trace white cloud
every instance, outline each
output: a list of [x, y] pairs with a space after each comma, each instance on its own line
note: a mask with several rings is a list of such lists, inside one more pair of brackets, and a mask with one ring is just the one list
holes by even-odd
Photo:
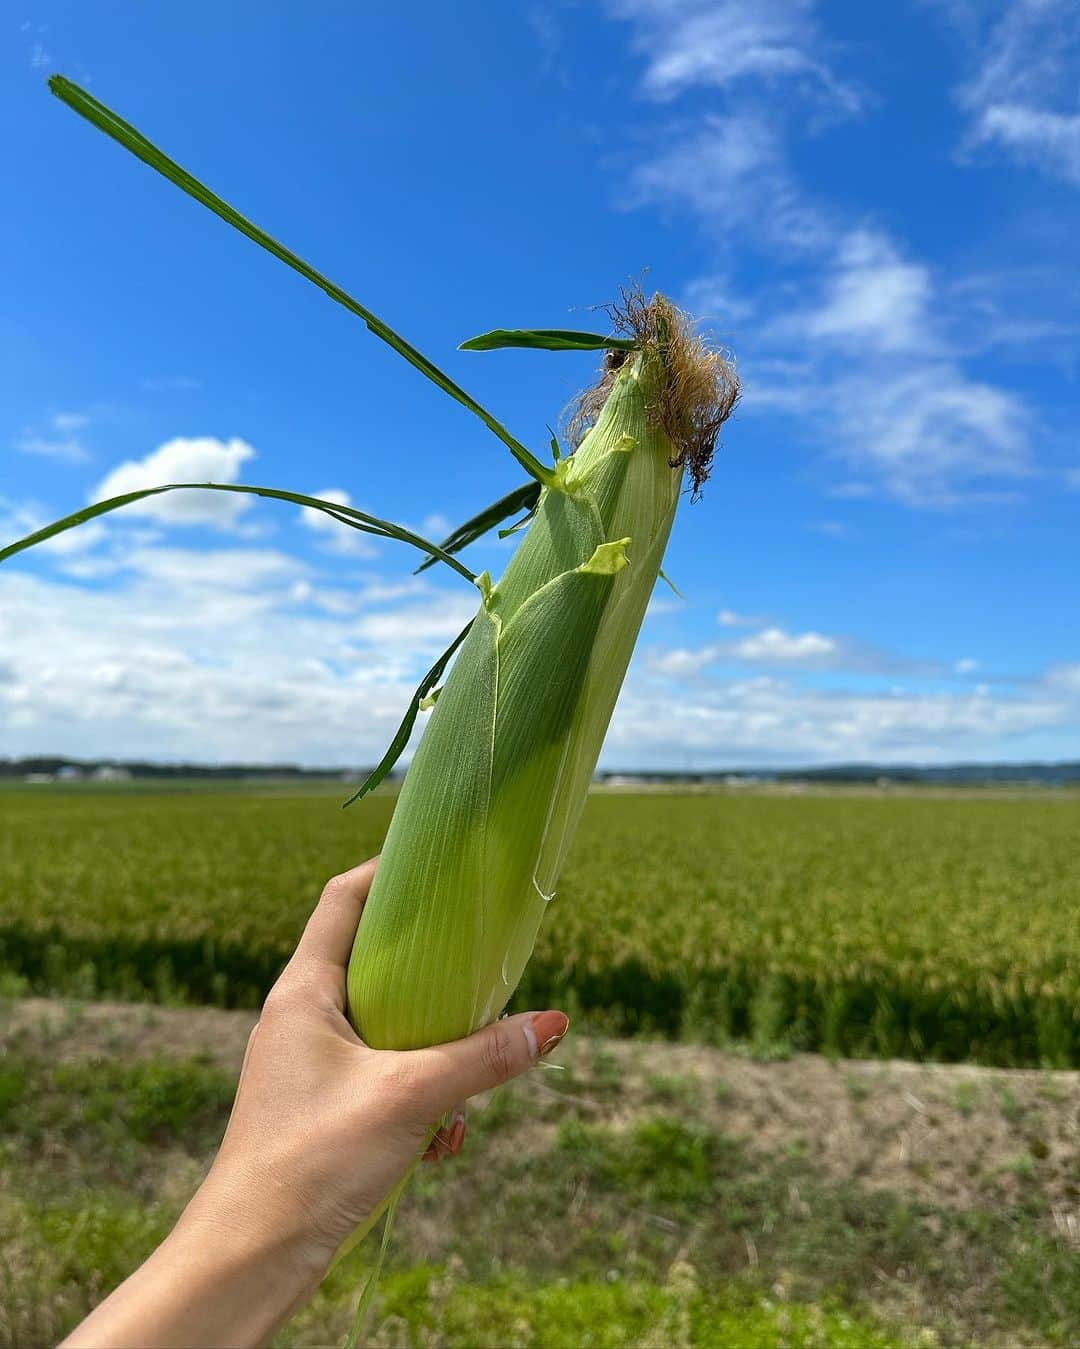
[[673, 595], [654, 592], [648, 603], [645, 616], [647, 620], [666, 616], [680, 611], [684, 606], [682, 601]]
[[1062, 664], [1053, 666], [1047, 673], [1047, 682], [1050, 687], [1063, 690], [1080, 695], [1080, 663]]
[[87, 461], [91, 457], [85, 446], [74, 436], [48, 436], [27, 432], [13, 440], [13, 446], [18, 452], [29, 455], [53, 459], [69, 463], [79, 463]]
[[[247, 546], [208, 550], [128, 545], [123, 554], [93, 553], [110, 568], [111, 586], [78, 584], [8, 567], [0, 568], [0, 645], [6, 664], [0, 684], [0, 717], [8, 753], [33, 752], [47, 746], [73, 754], [350, 764], [373, 763], [395, 728], [419, 675], [477, 608], [470, 587], [438, 589], [420, 578], [369, 577], [353, 594], [327, 585], [315, 566], [275, 549]], [[1000, 751], [1010, 737], [1080, 725], [1080, 665], [1062, 665], [1006, 694], [982, 685], [953, 691], [876, 691], [802, 686], [790, 678], [716, 679], [706, 667], [734, 661], [793, 670], [885, 669], [889, 661], [835, 636], [767, 627], [726, 642], [647, 653], [635, 664], [605, 752], [605, 762], [681, 765], [688, 755], [709, 763], [925, 758]]]
[[632, 207], [650, 205], [665, 211], [684, 205], [705, 219], [713, 236], [723, 237], [745, 229], [751, 241], [791, 254], [821, 249], [832, 236], [832, 228], [822, 214], [795, 186], [785, 163], [782, 141], [776, 129], [757, 113], [743, 112], [726, 116], [708, 115], [689, 129], [674, 129], [666, 136], [664, 148], [634, 163], [629, 172], [629, 192], [620, 203]]
[[704, 669], [718, 659], [721, 649], [718, 645], [707, 645], [697, 649], [677, 648], [665, 651], [650, 652], [647, 659], [648, 669], [653, 673], [676, 680], [696, 677]]
[[973, 498], [994, 499], [988, 479], [1023, 479], [1033, 471], [1022, 403], [1013, 395], [991, 385], [972, 380], [951, 362], [921, 363], [894, 375], [877, 371], [836, 378], [829, 391], [828, 410], [833, 432], [839, 431], [838, 452], [857, 469], [873, 469], [886, 493], [908, 505], [918, 507], [948, 507]]
[[982, 110], [975, 127], [974, 136], [977, 142], [998, 142], [1019, 159], [1080, 186], [1080, 113], [1068, 114], [1016, 105], [998, 104]]
[[348, 765], [374, 762], [395, 729], [419, 676], [477, 606], [470, 587], [444, 592], [428, 584], [401, 583], [422, 603], [357, 599], [325, 585], [311, 565], [274, 549], [241, 547], [210, 550], [127, 547], [112, 558], [109, 587], [45, 578], [10, 565], [0, 569], [0, 647], [11, 667], [0, 689], [0, 715], [7, 753], [31, 752], [50, 745], [74, 754], [260, 761], [283, 759]]
[[712, 274], [692, 280], [684, 289], [682, 299], [684, 308], [701, 322], [714, 330], [719, 323], [721, 330], [732, 323], [749, 317], [755, 312], [755, 303], [750, 299], [736, 293], [729, 278], [723, 274]]
[[[324, 551], [356, 558], [375, 558], [378, 554], [378, 549], [371, 541], [370, 536], [313, 507], [303, 507], [301, 511], [302, 522], [320, 536]], [[341, 506], [354, 506], [350, 494], [342, 489], [331, 488], [308, 494]]]
[[651, 686], [647, 678], [631, 678], [616, 712], [604, 757], [623, 764], [671, 764], [673, 746], [677, 746], [684, 764], [688, 758], [702, 765], [837, 762], [859, 760], [939, 762], [975, 754], [1000, 755], [1010, 739], [1055, 728], [1080, 727], [1080, 704], [1042, 686], [1018, 696], [994, 696], [985, 688], [962, 692], [884, 693], [818, 689], [766, 677], [701, 686], [675, 698], [667, 688]]
[[366, 614], [357, 620], [353, 631], [368, 642], [382, 646], [396, 646], [404, 643], [445, 646], [477, 612], [479, 600], [466, 589], [463, 594], [456, 596], [449, 595], [423, 605], [410, 605], [382, 612]]
[[438, 512], [433, 512], [425, 516], [417, 530], [413, 531], [430, 540], [438, 541], [446, 537], [455, 527], [447, 516]]
[[83, 412], [59, 412], [48, 418], [48, 430], [44, 432], [34, 427], [28, 428], [12, 442], [14, 449], [21, 453], [72, 463], [85, 462], [92, 457], [77, 433], [85, 429], [90, 423], [91, 417]]
[[979, 662], [973, 658], [968, 657], [959, 659], [955, 662], [953, 668], [955, 673], [959, 675], [964, 675], [974, 672], [979, 666]]
[[879, 232], [859, 228], [850, 232], [840, 243], [834, 271], [821, 307], [803, 316], [794, 316], [793, 322], [812, 337], [859, 347], [867, 343], [883, 352], [926, 349], [930, 340], [927, 312], [931, 296], [930, 276], [926, 266], [902, 260], [891, 240]]
[[717, 620], [720, 625], [726, 627], [746, 627], [759, 626], [766, 621], [761, 616], [753, 615], [742, 615], [730, 609], [722, 609], [717, 616]]
[[[125, 493], [176, 482], [204, 482], [235, 483], [242, 464], [255, 457], [255, 449], [242, 439], [234, 438], [225, 441], [212, 437], [178, 437], [164, 443], [141, 460], [126, 461], [113, 470], [97, 485], [89, 500], [96, 501]], [[172, 524], [189, 525], [203, 524], [223, 529], [232, 528], [253, 499], [241, 495], [193, 490], [154, 497], [125, 507], [126, 515], [137, 514]]]
[[771, 627], [738, 641], [731, 649], [731, 654], [741, 661], [760, 663], [805, 666], [818, 664], [833, 657], [839, 649], [835, 640], [813, 631], [800, 634], [790, 634], [777, 627]]
[[964, 28], [973, 48], [973, 75], [958, 91], [958, 100], [970, 117], [968, 148], [996, 145], [1021, 163], [1031, 164], [1048, 174], [1080, 186], [1080, 114], [1076, 107], [1076, 90], [1080, 75], [1080, 14], [1072, 0], [1012, 0], [995, 21], [983, 26], [969, 16]]
[[91, 419], [88, 413], [82, 412], [61, 412], [54, 415], [51, 420], [53, 426], [57, 431], [66, 432], [72, 432], [85, 429], [90, 423]]
[[[836, 495], [885, 495], [917, 509], [1016, 500], [1015, 484], [1034, 472], [1028, 430], [1035, 420], [1016, 394], [969, 374], [951, 330], [950, 299], [927, 266], [881, 229], [819, 202], [804, 190], [791, 166], [787, 146], [791, 123], [773, 99], [746, 97], [734, 110], [663, 128], [629, 170], [624, 205], [689, 209], [700, 218], [724, 265], [686, 287], [694, 305], [704, 299], [724, 322], [730, 252], [737, 247], [768, 255], [770, 264], [808, 262], [813, 272], [798, 285], [786, 280], [760, 296], [734, 297], [730, 318], [752, 313], [776, 315], [758, 323], [741, 362], [745, 415], [767, 410], [797, 417], [799, 430], [852, 470], [852, 478], [836, 487]], [[672, 97], [693, 84], [715, 80], [714, 59], [721, 51], [743, 84], [765, 92], [774, 72], [796, 66], [813, 45], [807, 37], [811, 6], [796, 3], [730, 7], [672, 0], [620, 0], [615, 12], [636, 24], [636, 42], [650, 53], [646, 87]], [[732, 35], [733, 49], [715, 45], [726, 41], [724, 22]], [[742, 40], [751, 30], [761, 41]]]
[[631, 21], [635, 29], [633, 47], [647, 57], [642, 86], [648, 95], [666, 100], [695, 85], [721, 88], [751, 81], [774, 85], [781, 81], [843, 113], [857, 113], [861, 101], [857, 90], [836, 78], [820, 54], [821, 45], [812, 19], [813, 4], [805, 0], [756, 0], [752, 6], [737, 0], [610, 0], [609, 9], [616, 17]]
[[[947, 671], [941, 662], [909, 659], [867, 643], [814, 631], [792, 632], [775, 624], [767, 624], [755, 632], [693, 647], [662, 648], [654, 646], [645, 653], [645, 666], [650, 673], [672, 679], [693, 680], [709, 667], [745, 665], [790, 671], [855, 673], [869, 675], [903, 674], [918, 678], [941, 678]], [[722, 611], [720, 618], [722, 626], [735, 627], [764, 623], [761, 618], [748, 619], [728, 611]]]

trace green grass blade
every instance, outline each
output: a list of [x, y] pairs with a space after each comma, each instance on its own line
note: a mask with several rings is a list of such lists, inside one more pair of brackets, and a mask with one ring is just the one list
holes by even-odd
[[[534, 482], [528, 482], [515, 489], [452, 531], [439, 545], [444, 552], [452, 554], [458, 552], [510, 516], [522, 510], [533, 511], [539, 499], [540, 491], [539, 485]], [[420, 573], [432, 565], [435, 559], [427, 558], [415, 571]]]
[[570, 330], [507, 330], [497, 329], [460, 343], [459, 350], [468, 351], [485, 351], [507, 348], [525, 348], [529, 349], [587, 351], [610, 349], [628, 351], [635, 350], [635, 340]]
[[473, 620], [470, 620], [422, 679], [415, 692], [398, 729], [381, 761], [356, 792], [343, 803], [343, 809], [365, 796], [379, 784], [394, 767], [410, 738], [420, 707], [421, 701], [432, 692], [445, 670], [448, 663], [471, 629]]
[[475, 575], [448, 552], [404, 527], [340, 504], [290, 491], [250, 485], [210, 483], [177, 483], [134, 491], [93, 504], [58, 520], [0, 549], [0, 562], [24, 550], [97, 517], [132, 503], [166, 492], [197, 489], [235, 493], [285, 501], [317, 510], [364, 532], [410, 544], [428, 554], [430, 561], [442, 561], [470, 582], [475, 581]]
[[474, 413], [510, 450], [531, 476], [542, 482], [550, 481], [552, 471], [541, 463], [486, 410], [431, 361], [364, 306], [202, 184], [122, 118], [76, 84], [57, 74], [48, 79], [51, 91], [68, 106], [219, 217], [322, 290], [329, 297], [363, 320], [370, 330], [452, 398]]

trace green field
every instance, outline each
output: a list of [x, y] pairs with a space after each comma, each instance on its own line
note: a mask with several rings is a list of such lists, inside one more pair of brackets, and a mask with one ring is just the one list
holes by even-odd
[[[618, 1034], [657, 1033], [710, 1044], [747, 1043], [763, 1052], [808, 1048], [834, 1053], [1061, 1067], [1080, 1064], [1080, 799], [1068, 796], [743, 796], [660, 793], [593, 796], [517, 1004], [566, 1006], [594, 1028]], [[48, 786], [0, 791], [0, 976], [9, 990], [255, 1007], [290, 950], [324, 878], [377, 850], [394, 802], [380, 795], [343, 813], [326, 790], [111, 791]]]

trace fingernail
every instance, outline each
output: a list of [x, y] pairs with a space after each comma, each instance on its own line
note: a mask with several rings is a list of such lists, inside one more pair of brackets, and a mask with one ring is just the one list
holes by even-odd
[[525, 1029], [533, 1059], [540, 1058], [554, 1049], [565, 1035], [569, 1025], [569, 1018], [561, 1011], [546, 1011], [533, 1016]]
[[457, 1155], [460, 1151], [463, 1144], [466, 1130], [466, 1123], [464, 1111], [455, 1107], [449, 1131], [449, 1149], [451, 1154]]

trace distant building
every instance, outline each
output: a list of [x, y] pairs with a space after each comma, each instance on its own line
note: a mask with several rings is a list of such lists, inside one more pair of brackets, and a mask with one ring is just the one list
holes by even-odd
[[49, 773], [39, 772], [32, 772], [24, 775], [23, 782], [30, 784], [37, 784], [50, 783], [54, 781], [53, 775]]
[[80, 780], [83, 776], [83, 770], [74, 765], [65, 765], [59, 769], [56, 775], [56, 780], [67, 782]]
[[99, 782], [114, 782], [127, 781], [132, 778], [131, 770], [125, 767], [109, 765], [101, 765], [92, 772], [92, 780]]

